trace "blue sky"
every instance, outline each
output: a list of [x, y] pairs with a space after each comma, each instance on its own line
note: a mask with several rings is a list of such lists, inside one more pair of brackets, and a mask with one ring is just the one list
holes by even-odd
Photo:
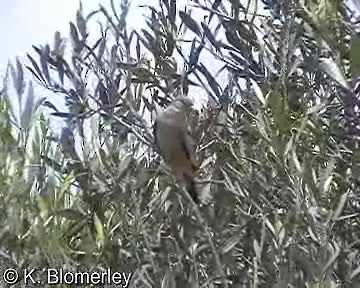
[[[33, 50], [32, 45], [40, 46], [49, 43], [51, 48], [53, 46], [54, 32], [59, 31], [63, 37], [69, 38], [69, 21], [76, 23], [76, 13], [80, 5], [80, 1], [76, 0], [1, 0], [0, 19], [1, 19], [0, 32], [3, 40], [0, 46], [0, 81], [5, 74], [8, 62], [15, 64], [16, 57], [27, 61], [26, 53], [28, 53], [37, 59], [37, 53]], [[130, 12], [128, 16], [128, 25], [133, 27], [143, 25], [144, 21], [142, 16], [145, 12], [144, 8], [140, 8], [137, 6], [145, 0], [132, 0]], [[99, 8], [99, 3], [110, 10], [110, 0], [82, 0], [83, 10], [85, 16], [90, 12]], [[52, 101], [59, 98], [34, 83], [34, 88], [35, 96], [53, 96]], [[16, 98], [13, 97], [12, 85], [9, 83], [9, 92], [15, 108], [18, 104]], [[156, 4], [158, 0], [147, 0], [146, 3], [151, 4]], [[55, 100], [61, 111], [63, 106], [60, 101]], [[113, 1], [120, 6], [120, 0]], [[26, 76], [31, 75], [25, 68]], [[33, 76], [24, 78], [27, 80], [31, 80]], [[94, 33], [96, 37], [100, 33]], [[98, 32], [99, 27], [95, 27]], [[180, 0], [181, 3], [186, 0]], [[121, 9], [117, 9], [118, 13]]]
[[[79, 2], [75, 0], [47, 1], [49, 0], [15, 0], [9, 1], [3, 0], [1, 4], [0, 17], [2, 24], [0, 27], [0, 35], [2, 35], [2, 39], [6, 39], [0, 47], [0, 68], [3, 72], [10, 57], [12, 61], [16, 55], [22, 56], [26, 55], [26, 52], [32, 51], [31, 45], [36, 44], [45, 43], [51, 41], [56, 30], [66, 33], [68, 30], [69, 20], [74, 18]], [[86, 0], [92, 4], [99, 1]]]
[[[33, 44], [38, 46], [49, 43], [52, 48], [55, 30], [61, 32], [62, 37], [69, 37], [69, 21], [75, 22], [77, 10], [80, 2], [77, 0], [1, 0], [0, 18], [2, 21], [0, 27], [0, 34], [3, 40], [0, 46], [0, 81], [5, 73], [9, 59], [14, 64], [15, 57], [19, 56], [20, 60], [26, 60], [26, 52], [36, 57], [36, 54], [32, 48]], [[145, 24], [144, 19], [142, 16], [147, 10], [137, 7], [140, 4], [156, 5], [159, 0], [131, 0], [131, 5], [130, 13], [126, 21], [129, 26], [138, 28]], [[39, 96], [46, 97], [59, 108], [59, 110], [64, 111], [64, 99], [45, 90], [45, 89], [34, 84], [34, 91], [36, 99]], [[110, 0], [83, 0], [83, 8], [85, 17], [90, 12], [97, 9], [100, 3], [108, 9]], [[190, 93], [205, 99], [206, 92], [200, 88], [196, 88]], [[53, 127], [59, 133], [62, 123], [52, 118]], [[185, 4], [193, 0], [177, 0], [178, 8], [183, 10]], [[357, 0], [347, 0], [353, 9], [357, 5], [358, 12], [360, 9]], [[15, 101], [12, 106], [18, 110], [18, 105], [16, 99], [11, 92], [10, 97]], [[211, 72], [215, 74], [218, 68], [216, 64], [210, 67]], [[120, 0], [115, 0], [114, 3], [120, 3]], [[94, 33], [95, 37], [100, 33]], [[27, 80], [32, 79], [28, 76]], [[89, 30], [93, 31], [91, 26]], [[10, 90], [12, 85], [9, 85]]]
[[[31, 45], [36, 44], [52, 43], [54, 32], [58, 30], [63, 35], [67, 36], [69, 32], [69, 21], [74, 21], [76, 12], [79, 6], [79, 1], [75, 0], [1, 0], [0, 19], [1, 19], [0, 32], [3, 41], [0, 47], [0, 76], [5, 71], [7, 63], [9, 59], [13, 61], [17, 55], [21, 57], [25, 56], [27, 52], [33, 52]], [[137, 0], [132, 0], [132, 6], [131, 13], [128, 18], [129, 24], [136, 26], [142, 23], [141, 18], [143, 11], [141, 8], [135, 8], [139, 3], [156, 4], [158, 0], [149, 0], [145, 1]], [[85, 14], [99, 7], [100, 2], [107, 8], [109, 1], [103, 0], [85, 0], [83, 4]], [[353, 2], [352, 6], [360, 0], [348, 0], [347, 2]], [[186, 2], [186, 0], [181, 0], [177, 2]]]
[[[63, 36], [67, 37], [69, 34], [69, 21], [75, 21], [76, 12], [79, 6], [79, 1], [75, 0], [1, 0], [0, 19], [1, 19], [0, 32], [3, 40], [0, 46], [0, 76], [5, 70], [9, 59], [13, 62], [16, 56], [25, 57], [27, 52], [33, 53], [32, 44], [38, 45], [48, 43], [53, 43], [53, 36], [56, 30], [60, 31]], [[128, 20], [130, 25], [138, 25], [139, 21], [144, 10], [136, 7], [139, 3], [144, 1], [138, 0], [132, 1], [132, 7]], [[109, 1], [91, 0], [85, 0], [83, 4], [85, 15], [98, 8], [100, 3], [108, 8]], [[155, 3], [158, 1], [145, 1], [150, 4], [151, 2]], [[118, 0], [114, 2], [120, 3]]]
[[[2, 75], [3, 76], [9, 60], [14, 63], [15, 57], [19, 56], [21, 60], [25, 60], [26, 53], [37, 55], [32, 48], [33, 44], [37, 45], [49, 43], [51, 47], [55, 31], [60, 31], [63, 37], [69, 37], [69, 21], [75, 22], [76, 11], [79, 7], [79, 0], [1, 0], [0, 18], [2, 22], [0, 26], [0, 34], [3, 40], [0, 46], [0, 80]], [[155, 5], [159, 0], [129, 0], [131, 4], [130, 14], [128, 16], [128, 26], [137, 27], [144, 25], [144, 18], [141, 16], [147, 11], [143, 8], [136, 7], [141, 3], [145, 3], [149, 5]], [[110, 0], [83, 0], [83, 7], [85, 15], [98, 8], [100, 3], [106, 7], [109, 7]], [[190, 0], [177, 0], [178, 9], [182, 9]], [[347, 2], [353, 7], [360, 0], [348, 0]], [[37, 94], [38, 89], [35, 85], [35, 93]], [[119, 4], [121, 2], [116, 0], [114, 2]]]

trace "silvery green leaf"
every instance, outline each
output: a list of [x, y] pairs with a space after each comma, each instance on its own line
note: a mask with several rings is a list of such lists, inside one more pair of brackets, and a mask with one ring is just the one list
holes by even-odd
[[83, 16], [82, 15], [80, 10], [78, 10], [76, 14], [76, 19], [77, 27], [83, 39], [86, 38], [86, 22]]
[[139, 62], [140, 58], [140, 53], [141, 52], [140, 48], [141, 50], [140, 45], [140, 40], [139, 36], [137, 37], [136, 50], [137, 59]]
[[176, 0], [172, 0], [170, 1], [169, 10], [169, 17], [170, 23], [171, 23], [175, 26], [176, 10]]
[[221, 253], [224, 254], [228, 253], [232, 250], [233, 250], [235, 246], [239, 243], [240, 239], [241, 238], [237, 236], [239, 235], [234, 235], [234, 236], [227, 239], [221, 248]]
[[39, 67], [33, 58], [28, 54], [27, 55], [27, 56], [32, 64], [35, 70], [34, 72], [33, 69], [31, 67], [27, 67], [32, 73], [39, 81], [44, 83], [46, 82], [44, 77], [43, 76]]
[[203, 31], [206, 37], [215, 48], [221, 53], [220, 48], [219, 42], [215, 39], [215, 37], [212, 33], [210, 29], [205, 23], [201, 23], [201, 25], [203, 29]]
[[56, 31], [54, 35], [54, 51], [57, 55], [58, 53], [58, 51], [60, 47], [61, 41], [62, 41], [61, 36], [59, 31]]
[[250, 81], [254, 90], [255, 94], [260, 102], [261, 102], [261, 104], [265, 106], [266, 104], [266, 102], [263, 94], [260, 87], [259, 86], [256, 81], [251, 78], [250, 77]]
[[337, 219], [341, 216], [341, 212], [342, 213], [346, 203], [348, 199], [349, 194], [350, 193], [346, 192], [345, 193], [341, 195], [340, 199], [339, 199], [337, 207], [333, 215], [333, 220], [339, 220]]
[[197, 23], [190, 15], [183, 11], [180, 11], [179, 14], [181, 19], [190, 30], [199, 36], [201, 36], [201, 32], [198, 24]]
[[40, 57], [40, 61], [43, 74], [44, 74], [47, 81], [50, 82], [50, 76], [48, 66], [48, 62], [47, 60], [49, 56], [50, 51], [49, 46], [50, 45], [46, 45], [44, 49], [43, 49]]
[[22, 94], [23, 94], [25, 86], [23, 69], [21, 64], [18, 58], [16, 60], [17, 71], [16, 88], [17, 93], [19, 101], [20, 104], [21, 102]]
[[75, 25], [71, 22], [70, 23], [70, 32], [71, 38], [74, 44], [74, 46], [77, 46], [80, 40], [79, 39], [78, 33]]
[[9, 66], [11, 76], [13, 83], [15, 91], [16, 89], [16, 85], [18, 77], [17, 76], [14, 66], [9, 62], [8, 66]]
[[99, 48], [98, 51], [98, 55], [97, 55], [99, 60], [101, 59], [104, 53], [106, 45], [106, 39], [107, 38], [103, 37], [100, 42]]
[[23, 108], [23, 111], [21, 111], [21, 126], [23, 129], [27, 129], [30, 128], [30, 124], [32, 119], [33, 114], [34, 98], [34, 92], [32, 82], [30, 82], [28, 87], [28, 91], [25, 104]]
[[204, 75], [209, 85], [215, 94], [218, 98], [221, 96], [220, 87], [216, 80], [215, 79], [208, 70], [201, 62], [200, 65], [196, 65], [197, 69]]
[[110, 62], [111, 69], [113, 72], [116, 66], [117, 54], [117, 47], [118, 49], [117, 45], [114, 45], [111, 50], [111, 53]]
[[337, 63], [333, 60], [329, 58], [321, 58], [320, 61], [320, 69], [324, 71], [327, 74], [340, 85], [344, 88], [348, 90], [350, 89], [350, 87], [341, 69]]

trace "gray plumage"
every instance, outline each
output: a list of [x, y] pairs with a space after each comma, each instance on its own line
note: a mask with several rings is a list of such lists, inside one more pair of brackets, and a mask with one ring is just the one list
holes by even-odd
[[194, 181], [194, 176], [198, 168], [196, 163], [194, 145], [193, 140], [189, 132], [187, 121], [187, 114], [193, 106], [193, 102], [190, 98], [181, 96], [177, 98], [163, 111], [157, 115], [154, 127], [154, 134], [155, 142], [165, 162], [172, 170], [175, 175], [180, 181], [184, 182], [189, 193], [196, 203], [198, 201], [198, 196]]

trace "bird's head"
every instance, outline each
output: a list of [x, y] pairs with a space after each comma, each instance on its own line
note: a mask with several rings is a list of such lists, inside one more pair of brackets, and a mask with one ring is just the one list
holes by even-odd
[[158, 115], [157, 120], [159, 121], [163, 121], [167, 123], [172, 123], [172, 125], [178, 125], [183, 126], [188, 114], [192, 110], [193, 102], [190, 98], [184, 96], [180, 96], [180, 97], [175, 98], [169, 106], [162, 112]]
[[184, 96], [176, 97], [172, 104], [173, 105], [178, 109], [180, 109], [182, 111], [187, 111], [191, 109], [193, 107], [194, 103], [192, 99], [188, 97]]

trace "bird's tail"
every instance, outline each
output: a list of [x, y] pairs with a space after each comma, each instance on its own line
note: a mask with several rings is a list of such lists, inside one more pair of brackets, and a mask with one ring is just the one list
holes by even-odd
[[199, 197], [195, 181], [194, 181], [193, 177], [187, 176], [185, 176], [186, 184], [186, 188], [188, 192], [196, 204], [199, 204]]

